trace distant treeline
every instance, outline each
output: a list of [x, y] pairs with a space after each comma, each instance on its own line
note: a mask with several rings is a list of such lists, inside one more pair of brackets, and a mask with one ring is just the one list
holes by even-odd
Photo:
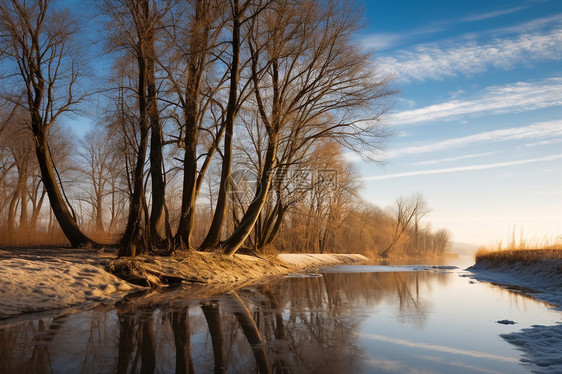
[[[45, 0], [0, 0], [0, 81], [3, 87], [0, 107], [0, 245], [67, 244], [92, 247], [118, 243], [121, 256], [133, 256], [140, 253], [166, 253], [181, 248], [216, 250], [232, 255], [241, 248], [257, 251], [273, 248], [288, 251], [377, 253], [386, 256], [392, 251], [413, 254], [444, 252], [449, 239], [445, 231], [432, 232], [419, 221], [428, 212], [421, 195], [398, 199], [392, 213], [367, 204], [358, 197], [359, 180], [344, 152], [374, 154], [391, 133], [380, 123], [389, 106], [389, 77], [379, 75], [370, 55], [352, 42], [359, 23], [357, 9], [339, 1], [245, 0], [196, 0], [184, 2], [169, 0], [107, 0], [92, 2], [92, 15], [103, 31], [93, 34], [106, 50], [103, 56], [92, 56], [85, 29], [69, 9], [61, 9], [58, 3]], [[72, 122], [71, 113], [80, 110], [98, 110], [98, 126], [79, 140], [64, 131], [60, 121]], [[112, 62], [106, 76], [92, 77], [91, 71]]]

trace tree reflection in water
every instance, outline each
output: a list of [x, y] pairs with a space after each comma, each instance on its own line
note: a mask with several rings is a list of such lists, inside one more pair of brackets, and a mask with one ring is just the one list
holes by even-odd
[[201, 308], [204, 314], [208, 326], [211, 339], [214, 359], [214, 372], [217, 374], [221, 374], [226, 372], [225, 346], [221, 321], [218, 301], [214, 300], [215, 301], [207, 301], [202, 303]]
[[78, 313], [16, 322], [0, 326], [0, 373], [103, 372], [132, 373], [174, 372], [179, 373], [212, 372], [218, 373], [235, 372], [285, 373], [298, 372], [347, 372], [360, 371], [362, 351], [358, 344], [356, 334], [361, 320], [366, 315], [361, 310], [368, 307], [371, 314], [374, 306], [382, 303], [396, 306], [396, 318], [422, 327], [427, 316], [427, 305], [419, 289], [427, 289], [432, 282], [446, 282], [444, 274], [415, 272], [411, 273], [362, 273], [356, 274], [334, 273], [325, 274], [321, 277], [287, 278], [267, 283], [256, 284], [239, 290], [205, 299], [192, 300], [189, 286], [158, 303], [138, 299], [132, 304], [123, 303], [112, 309], [99, 309]]

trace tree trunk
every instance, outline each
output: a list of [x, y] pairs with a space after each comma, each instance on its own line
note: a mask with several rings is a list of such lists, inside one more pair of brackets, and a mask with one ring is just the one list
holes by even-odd
[[98, 192], [96, 197], [96, 201], [95, 222], [95, 227], [96, 231], [103, 233], [104, 232], [103, 219], [103, 205], [102, 196], [100, 192]]
[[[186, 113], [186, 131], [185, 142], [184, 167], [181, 216], [176, 237], [177, 241], [189, 249], [191, 245], [191, 237], [193, 226], [195, 210], [196, 194], [197, 162], [197, 157], [196, 153], [198, 137], [196, 119]], [[192, 122], [192, 118], [194, 127], [187, 123]]]
[[235, 253], [244, 243], [254, 226], [265, 203], [268, 194], [272, 176], [276, 161], [276, 157], [278, 145], [278, 134], [271, 130], [268, 140], [268, 145], [264, 163], [264, 167], [260, 179], [260, 183], [257, 187], [254, 199], [249, 206], [240, 223], [231, 236], [221, 244], [223, 248], [224, 253], [231, 255]]
[[399, 224], [397, 224], [393, 238], [390, 245], [382, 252], [380, 254], [381, 257], [386, 258], [388, 257], [389, 253], [393, 248], [396, 244], [405, 230], [405, 226], [404, 225], [400, 231], [399, 226]]
[[28, 213], [27, 208], [28, 196], [27, 183], [28, 169], [26, 160], [22, 160], [22, 166], [21, 185], [19, 186], [20, 200], [20, 210], [19, 233], [25, 234], [28, 228]]
[[265, 219], [262, 225], [261, 232], [259, 237], [256, 241], [258, 250], [259, 249], [263, 248], [268, 238], [277, 216], [279, 209], [281, 205], [280, 200], [278, 200], [275, 205], [273, 209], [270, 213]]
[[81, 231], [66, 204], [56, 180], [52, 159], [48, 147], [46, 135], [39, 126], [31, 125], [34, 131], [36, 152], [37, 158], [41, 173], [41, 178], [48, 196], [53, 213], [63, 232], [73, 247], [98, 246], [100, 245], [90, 239]]
[[239, 71], [240, 39], [240, 19], [239, 4], [238, 0], [233, 0], [232, 5], [233, 28], [232, 29], [232, 60], [230, 70], [230, 79], [229, 96], [225, 121], [224, 150], [221, 171], [221, 177], [214, 216], [208, 233], [201, 246], [204, 250], [216, 247], [219, 243], [223, 224], [226, 213], [228, 202], [228, 180], [231, 174], [232, 154], [232, 142], [234, 122], [236, 116], [238, 91]]
[[287, 208], [280, 203], [277, 211], [275, 215], [275, 222], [269, 232], [265, 237], [265, 241], [262, 246], [266, 246], [269, 245], [274, 241], [278, 234], [282, 225], [283, 220], [285, 216], [285, 213]]
[[[134, 257], [136, 254], [136, 248], [139, 243], [140, 245], [139, 236], [142, 218], [142, 200], [144, 196], [144, 187], [143, 183], [144, 171], [144, 164], [146, 156], [148, 141], [148, 130], [146, 122], [146, 73], [146, 68], [144, 56], [137, 56], [139, 72], [138, 73], [139, 114], [140, 139], [133, 179], [133, 193], [130, 202], [129, 214], [126, 228], [120, 243], [119, 256], [129, 256]], [[140, 251], [146, 251], [148, 248], [141, 248]]]
[[16, 189], [13, 194], [9, 204], [8, 207], [8, 212], [7, 223], [8, 231], [13, 233], [15, 230], [16, 211], [17, 205], [18, 200], [20, 195], [19, 191], [19, 187], [20, 183], [19, 180], [20, 178], [18, 174], [18, 183]]
[[[153, 242], [161, 241], [163, 237], [160, 233], [163, 226], [165, 198], [165, 183], [163, 175], [162, 136], [162, 129], [159, 116], [158, 103], [158, 98], [156, 86], [155, 73], [154, 28], [150, 27], [147, 31], [146, 50], [147, 50], [146, 61], [147, 99], [147, 109], [151, 132], [150, 147], [150, 164], [152, 187], [151, 193], [152, 199], [152, 204], [150, 216], [150, 236]], [[150, 18], [150, 11], [148, 2], [144, 2], [143, 6], [146, 20]]]
[[204, 0], [197, 0], [195, 17], [190, 32], [192, 36], [190, 41], [193, 52], [190, 55], [188, 65], [188, 75], [185, 96], [184, 113], [185, 117], [184, 158], [184, 172], [181, 215], [176, 238], [182, 245], [189, 249], [192, 245], [191, 238], [195, 213], [195, 206], [197, 195], [197, 147], [199, 131], [198, 127], [199, 113], [199, 103], [201, 83], [206, 56], [206, 49], [208, 34], [208, 26], [200, 24], [204, 21], [205, 14], [203, 4]]
[[[46, 191], [43, 189], [41, 193], [41, 195], [38, 201], [34, 200], [33, 207], [32, 215], [31, 216], [29, 226], [30, 231], [34, 231], [37, 225], [38, 219], [40, 213], [42, 208], [45, 195], [46, 195]], [[35, 198], [36, 200], [36, 195]]]

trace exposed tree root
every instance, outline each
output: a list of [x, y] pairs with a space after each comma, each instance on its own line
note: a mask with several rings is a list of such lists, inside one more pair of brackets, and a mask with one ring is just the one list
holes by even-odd
[[206, 281], [192, 277], [185, 277], [177, 275], [168, 274], [151, 268], [144, 262], [129, 258], [125, 259], [119, 259], [111, 262], [106, 268], [109, 272], [130, 283], [146, 287], [155, 288], [166, 286], [176, 286], [182, 284], [183, 282], [192, 283], [197, 283], [206, 284]]

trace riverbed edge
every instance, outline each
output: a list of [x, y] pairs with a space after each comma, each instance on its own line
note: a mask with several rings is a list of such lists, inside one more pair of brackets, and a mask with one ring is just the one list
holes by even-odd
[[[183, 280], [180, 284], [198, 283], [204, 288], [208, 286], [213, 293], [226, 292], [234, 288], [266, 278], [296, 273], [317, 272], [320, 268], [338, 265], [365, 263], [369, 258], [356, 254], [287, 254], [263, 256], [254, 256], [239, 254], [228, 256], [212, 253], [188, 252], [166, 257], [158, 256], [140, 256], [134, 259], [116, 259], [112, 250], [90, 251], [85, 249], [49, 248], [36, 250], [28, 249], [16, 251], [0, 250], [0, 322], [22, 315], [66, 308], [78, 308], [99, 304], [111, 304], [120, 300], [129, 293], [151, 288], [131, 283], [108, 271], [112, 264], [125, 261], [129, 261], [158, 274], [163, 274]], [[157, 288], [164, 284], [153, 284]]]
[[557, 310], [562, 310], [562, 259], [554, 258], [548, 258], [531, 262], [519, 261], [496, 261], [484, 259], [469, 267], [466, 270], [471, 272], [474, 279], [478, 281], [488, 282], [496, 285], [522, 293], [527, 294], [537, 299], [552, 304]]

